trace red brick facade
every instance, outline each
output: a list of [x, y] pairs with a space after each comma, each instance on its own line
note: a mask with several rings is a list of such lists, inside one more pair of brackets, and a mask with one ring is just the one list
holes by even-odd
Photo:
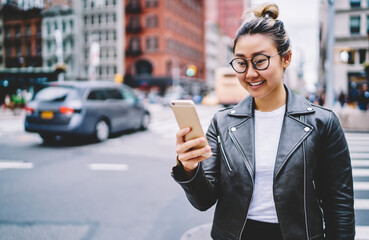
[[[126, 74], [139, 81], [138, 86], [144, 82], [149, 85], [161, 85], [164, 81], [170, 86], [172, 77], [172, 71], [174, 67], [179, 67], [182, 81], [188, 81], [195, 80], [205, 82], [205, 74], [204, 17], [204, 5], [203, 0], [126, 0], [126, 15], [125, 20], [126, 24], [125, 64]], [[197, 74], [192, 78], [184, 77], [186, 70], [189, 65], [195, 65], [197, 68]]]
[[14, 6], [9, 5], [5, 5], [2, 11], [3, 17], [4, 41], [5, 67], [9, 68], [29, 67], [27, 66], [42, 67], [42, 56], [41, 52], [42, 48], [41, 29], [41, 9], [33, 9], [26, 11], [21, 10]]

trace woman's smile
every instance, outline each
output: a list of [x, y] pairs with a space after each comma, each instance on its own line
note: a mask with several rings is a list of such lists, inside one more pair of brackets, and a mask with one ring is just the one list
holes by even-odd
[[261, 80], [263, 81], [252, 82], [248, 82], [248, 83], [250, 86], [250, 88], [255, 89], [259, 88], [267, 81], [265, 80]]

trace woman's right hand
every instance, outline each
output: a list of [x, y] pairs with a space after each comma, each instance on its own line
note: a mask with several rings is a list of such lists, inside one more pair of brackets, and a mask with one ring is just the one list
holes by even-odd
[[203, 161], [211, 156], [211, 149], [209, 145], [198, 149], [194, 149], [196, 146], [203, 145], [206, 141], [205, 137], [201, 137], [194, 139], [186, 141], [184, 139], [185, 135], [189, 133], [192, 130], [189, 128], [183, 128], [178, 131], [176, 136], [177, 138], [176, 147], [176, 151], [178, 159], [182, 164], [188, 176], [194, 175], [194, 171], [197, 167], [199, 162]]

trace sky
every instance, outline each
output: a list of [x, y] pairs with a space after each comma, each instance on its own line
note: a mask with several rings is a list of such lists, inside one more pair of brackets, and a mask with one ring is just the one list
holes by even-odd
[[284, 23], [290, 38], [292, 49], [292, 60], [291, 67], [297, 67], [300, 60], [302, 57], [304, 64], [303, 70], [304, 72], [304, 78], [306, 81], [306, 85], [309, 90], [314, 90], [314, 84], [317, 80], [318, 76], [317, 77], [319, 58], [319, 15], [319, 0], [308, 0], [310, 1], [302, 0], [272, 0], [268, 1], [262, 0], [252, 0], [251, 3], [252, 6], [264, 3], [274, 3], [278, 5], [280, 14], [278, 18], [280, 20]]

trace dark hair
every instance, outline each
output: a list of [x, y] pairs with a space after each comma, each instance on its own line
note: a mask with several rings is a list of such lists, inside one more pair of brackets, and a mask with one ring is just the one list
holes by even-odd
[[[261, 5], [253, 9], [251, 9], [244, 14], [244, 18], [246, 18], [237, 32], [234, 40], [233, 51], [235, 51], [235, 47], [239, 38], [244, 35], [250, 35], [259, 33], [270, 36], [276, 44], [277, 49], [281, 56], [285, 56], [290, 49], [290, 40], [288, 35], [285, 29], [283, 22], [277, 19], [279, 15], [279, 10], [277, 4], [264, 4], [266, 5]], [[251, 15], [252, 16], [246, 16]]]

